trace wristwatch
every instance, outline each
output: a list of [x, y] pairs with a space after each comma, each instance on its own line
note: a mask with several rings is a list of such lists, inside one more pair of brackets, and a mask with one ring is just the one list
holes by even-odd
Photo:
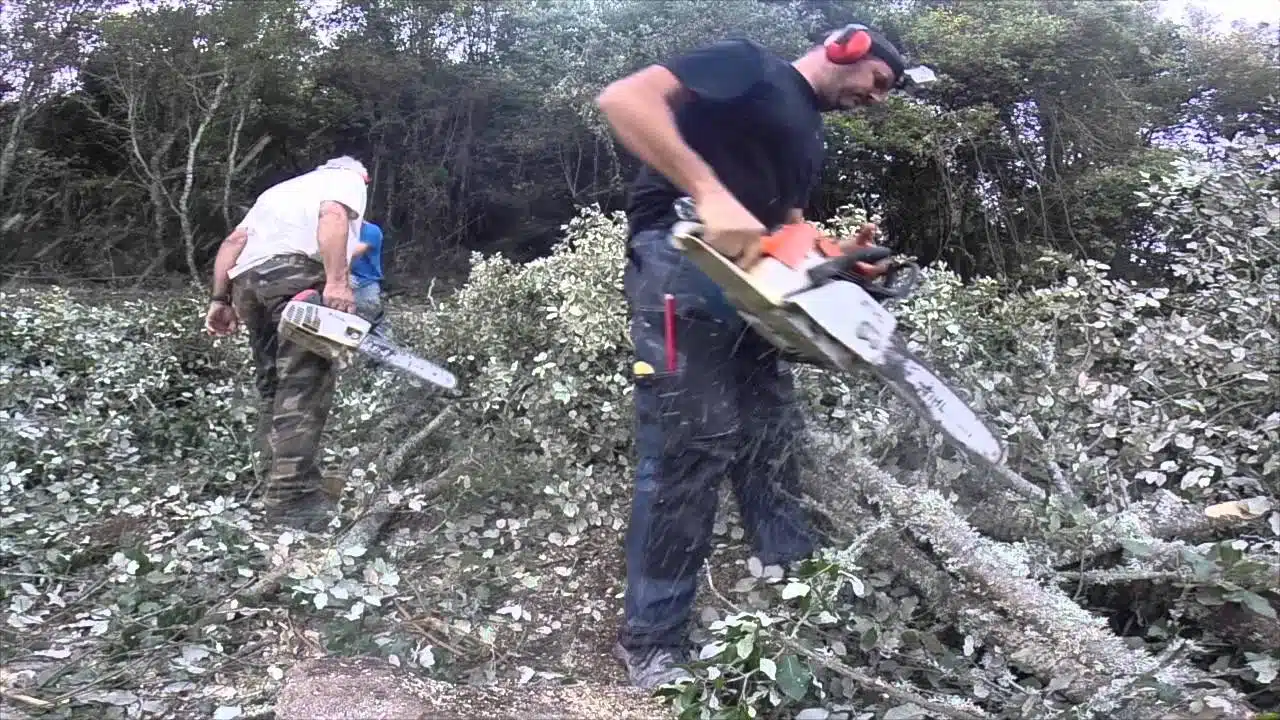
[[229, 294], [225, 293], [220, 295], [211, 295], [210, 300], [211, 303], [215, 303], [230, 304]]

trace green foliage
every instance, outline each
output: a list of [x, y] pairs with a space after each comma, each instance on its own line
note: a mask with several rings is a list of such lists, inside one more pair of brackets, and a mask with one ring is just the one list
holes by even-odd
[[[1278, 492], [1280, 379], [1273, 370], [1280, 365], [1280, 319], [1276, 316], [1279, 200], [1269, 174], [1277, 148], [1242, 139], [1219, 164], [1180, 163], [1178, 174], [1152, 182], [1137, 201], [1154, 206], [1157, 231], [1168, 249], [1159, 258], [1171, 278], [1160, 286], [1142, 286], [1112, 276], [1104, 264], [1048, 254], [1031, 269], [1047, 286], [1018, 292], [990, 278], [965, 285], [946, 269], [929, 268], [922, 289], [898, 311], [903, 322], [910, 325], [912, 344], [949, 375], [998, 426], [1014, 447], [1016, 465], [1051, 478], [1064, 473], [1093, 495], [1107, 497], [1117, 476], [1151, 486], [1171, 485], [1206, 500], [1256, 492]], [[823, 383], [821, 392], [840, 400], [825, 411], [836, 429], [851, 420], [873, 453], [895, 451], [904, 437], [885, 423], [885, 412], [874, 391], [836, 378]], [[941, 472], [960, 472], [942, 460]]]
[[[279, 562], [293, 563], [284, 582], [298, 602], [337, 619], [362, 620], [365, 636], [396, 652], [393, 634], [377, 634], [382, 614], [396, 594], [396, 570], [381, 556], [355, 568], [356, 552], [299, 563], [311, 541], [263, 530], [260, 503], [246, 497], [258, 481], [252, 460], [252, 433], [259, 417], [248, 352], [241, 338], [208, 342], [197, 333], [204, 306], [201, 298], [104, 295], [56, 288], [9, 287], [0, 292], [0, 566], [5, 571], [0, 597], [7, 612], [3, 640], [7, 647], [39, 650], [39, 657], [64, 666], [47, 681], [45, 691], [73, 690], [74, 700], [64, 709], [100, 713], [110, 706], [209, 714], [192, 684], [265, 629], [232, 610], [211, 622], [204, 615]], [[377, 427], [373, 421], [405, 401], [390, 376], [354, 377], [341, 383], [329, 429], [328, 460], [334, 472], [351, 474], [347, 503], [365, 502], [376, 473]], [[172, 692], [146, 695], [146, 674], [119, 689], [102, 685], [104, 663], [128, 663], [142, 654], [159, 661], [151, 672], [174, 684]], [[414, 492], [406, 492], [398, 506], [422, 508]], [[21, 663], [5, 671], [27, 674]]]
[[[38, 487], [33, 493], [59, 492], [60, 485], [82, 477], [115, 478], [128, 467], [163, 462], [195, 470], [214, 460], [207, 449], [242, 436], [251, 423], [252, 407], [223, 413], [227, 400], [238, 388], [236, 357], [209, 351], [189, 339], [189, 323], [200, 307], [192, 302], [172, 303], [157, 315], [152, 304], [141, 299], [128, 300], [91, 312], [68, 292], [59, 290], [37, 293], [30, 291], [6, 292], [5, 334], [0, 344], [7, 359], [3, 378], [8, 416], [25, 430], [7, 438], [3, 454], [24, 467]], [[147, 367], [151, 371], [139, 378], [137, 368]], [[85, 427], [97, 427], [94, 435], [84, 435]], [[103, 328], [119, 329], [120, 333], [102, 333]]]
[[477, 406], [487, 418], [520, 418], [516, 424], [504, 428], [507, 442], [536, 451], [549, 459], [572, 458], [573, 465], [599, 463], [612, 470], [627, 467], [630, 427], [628, 338], [621, 282], [626, 220], [618, 213], [606, 216], [595, 209], [585, 209], [564, 227], [567, 237], [549, 257], [518, 265], [500, 256], [474, 258], [471, 278], [441, 309], [432, 326], [430, 345], [442, 349], [479, 395]]
[[830, 116], [829, 161], [808, 215], [825, 218], [850, 201], [882, 217], [903, 251], [930, 263], [940, 259], [967, 280], [978, 275], [1016, 276], [1046, 250], [1108, 262], [1124, 273], [1129, 252], [1143, 250], [1148, 213], [1132, 209], [1132, 191], [1166, 159], [1160, 147], [1275, 128], [1275, 38], [1255, 29], [1221, 35], [1160, 21], [1147, 2], [850, 2], [839, 0], [693, 2], [525, 0], [504, 3], [341, 0], [322, 15], [298, 1], [138, 3], [94, 21], [103, 8], [77, 0], [27, 2], [10, 33], [10, 66], [31, 69], [21, 91], [4, 96], [0, 116], [13, 119], [0, 160], [0, 227], [5, 271], [38, 279], [66, 274], [127, 281], [206, 271], [217, 243], [262, 189], [337, 152], [354, 153], [372, 170], [370, 214], [387, 232], [389, 278], [398, 289], [416, 293], [432, 278], [464, 273], [470, 251], [502, 252], [519, 261], [543, 255], [576, 206], [619, 207], [636, 162], [613, 138], [592, 101], [602, 87], [632, 71], [721, 37], [746, 36], [789, 58], [801, 53], [833, 26], [859, 18], [882, 24], [918, 59], [937, 67], [943, 80], [917, 101], [894, 100], [877, 109]]
[[[283, 616], [317, 621], [329, 652], [374, 652], [435, 673], [455, 661], [490, 680], [509, 644], [586, 619], [606, 623], [614, 597], [589, 581], [617, 573], [609, 558], [625, 522], [631, 471], [630, 351], [621, 288], [625, 220], [595, 204], [563, 224], [553, 251], [531, 263], [473, 253], [468, 282], [431, 311], [392, 313], [398, 338], [456, 370], [467, 388], [445, 463], [423, 455], [389, 498], [396, 513], [421, 521], [379, 547], [313, 554], [315, 539], [266, 531], [248, 491], [257, 481], [249, 449], [257, 414], [244, 339], [198, 340], [199, 298], [87, 296], [58, 288], [9, 288], [0, 293], [0, 594], [8, 613], [3, 641], [51, 661], [79, 657], [65, 670], [40, 666], [44, 696], [75, 695], [76, 703], [203, 716], [214, 708], [195, 691], [236, 649], [294, 637]], [[1280, 494], [1280, 200], [1275, 143], [1245, 136], [1213, 148], [1212, 161], [1170, 160], [1145, 142], [1189, 91], [1178, 45], [1129, 3], [962, 3], [894, 16], [911, 42], [952, 77], [931, 105], [894, 101], [877, 113], [833, 120], [824, 226], [841, 234], [879, 213], [896, 249], [958, 262], [932, 264], [916, 297], [894, 308], [914, 349], [957, 387], [1010, 442], [1015, 467], [1045, 485], [1059, 479], [1102, 516], [1116, 513], [1161, 487], [1195, 503]], [[261, 171], [243, 168], [229, 204], [323, 148], [351, 142], [380, 160], [373, 203], [403, 228], [460, 229], [510, 210], [502, 228], [520, 227], [533, 207], [569, 206], [610, 175], [564, 179], [609, 154], [590, 126], [590, 94], [620, 73], [730, 27], [741, 27], [783, 50], [803, 35], [812, 7], [786, 2], [747, 15], [744, 6], [607, 2], [599, 15], [567, 14], [565, 5], [526, 2], [488, 16], [474, 8], [382, 3], [343, 7], [376, 43], [335, 32], [341, 52], [315, 52], [299, 38], [252, 46], [254, 82], [216, 120], [202, 155], [193, 215], [212, 238], [223, 207], [220, 167], [235, 136], [244, 148], [266, 137]], [[666, 694], [683, 717], [916, 715], [912, 705], [885, 705], [832, 663], [1015, 715], [1034, 681], [1015, 676], [1002, 652], [940, 623], [862, 537], [788, 573], [752, 565], [714, 601], [695, 683]], [[143, 167], [92, 145], [129, 149], [120, 126], [99, 128], [84, 141], [46, 138], [65, 108], [53, 110], [38, 151], [19, 153], [20, 174], [49, 176], [3, 199], [49, 236], [69, 229], [48, 208], [65, 207], [84, 236], [150, 239], [88, 255], [74, 245], [46, 251], [142, 272], [135, 258], [161, 258], [175, 219], [131, 174]], [[1250, 691], [1275, 692], [1278, 658], [1266, 649], [1220, 650], [1212, 629], [1186, 627], [1191, 611], [1231, 606], [1251, 620], [1274, 621], [1275, 591], [1252, 581], [1280, 549], [1274, 536], [1259, 534], [1174, 552], [1179, 593], [1148, 627], [1148, 639], [1183, 634], [1201, 639], [1197, 658]], [[972, 471], [873, 379], [799, 368], [816, 452], [847, 445], [886, 464], [918, 468], [939, 487]], [[341, 382], [327, 444], [327, 467], [347, 481], [347, 510], [386, 489], [377, 458], [416, 424], [426, 402], [396, 376], [350, 371]], [[150, 29], [120, 18], [86, 70], [150, 46], [183, 47], [186, 72], [220, 67], [187, 45], [180, 14], [157, 13]], [[288, 591], [278, 605], [231, 610], [200, 626], [213, 605], [282, 563]], [[178, 189], [185, 124], [156, 119], [144, 137], [171, 146], [160, 189]], [[184, 117], [204, 106], [168, 75], [148, 109]], [[118, 96], [89, 83], [77, 111], [117, 123], [129, 116]], [[470, 22], [524, 43], [496, 59], [478, 30], [453, 44], [434, 31]], [[1242, 100], [1258, 76], [1213, 96], [1245, 127], [1270, 111]], [[1082, 513], [1053, 508], [1041, 519], [1056, 539], [1086, 536]], [[1196, 52], [1249, 64], [1262, 44], [1236, 37]], [[419, 636], [400, 608], [430, 608], [444, 628]], [[441, 473], [455, 491], [428, 503], [422, 486]], [[123, 680], [134, 658], [163, 659], [141, 680]], [[270, 21], [289, 27], [297, 7], [271, 4]], [[140, 689], [174, 682], [179, 701]], [[1127, 546], [1132, 562], [1146, 562], [1156, 549]], [[1075, 44], [1084, 28], [1099, 28], [1094, 45]], [[432, 261], [423, 240], [401, 246]], [[1280, 538], [1280, 512], [1270, 511], [1267, 526]], [[229, 42], [250, 22], [236, 14]], [[573, 609], [556, 618], [547, 597]]]
[[[941, 670], [968, 666], [977, 646], [973, 637], [962, 638], [962, 648], [947, 648], [943, 634], [923, 620], [918, 598], [886, 573], [871, 573], [862, 567], [858, 557], [868, 539], [878, 528], [874, 528], [842, 549], [828, 549], [787, 573], [776, 566], [762, 567], [754, 559], [748, 563], [748, 574], [727, 591], [750, 609], [735, 609], [708, 624], [709, 638], [690, 667], [695, 672], [694, 682], [662, 687], [658, 692], [682, 719], [725, 720], [730, 718], [789, 717], [820, 720], [848, 712], [854, 718], [875, 710], [882, 700], [868, 693], [842, 667], [858, 668], [858, 674], [941, 685]], [[890, 717], [910, 717], [911, 704], [897, 704], [886, 709]], [[951, 702], [958, 709], [973, 709], [957, 695]], [[950, 688], [960, 695], [971, 689]]]
[[530, 2], [516, 20], [522, 39], [513, 62], [522, 77], [532, 76], [549, 85], [546, 99], [549, 104], [569, 105], [607, 138], [610, 133], [597, 117], [592, 98], [611, 82], [648, 65], [725, 37], [748, 37], [785, 56], [796, 56], [806, 48], [806, 31], [816, 26], [817, 17], [797, 1], [763, 2], [756, 0], [724, 0], [716, 3], [698, 4], [669, 0], [638, 3], [627, 0], [589, 0], [583, 3]]
[[661, 688], [658, 694], [669, 699], [681, 718], [750, 718], [754, 708], [792, 708], [810, 696], [813, 677], [810, 667], [797, 656], [780, 649], [769, 633], [774, 618], [762, 613], [739, 613], [711, 623], [712, 642], [703, 647], [693, 668], [700, 671], [705, 680], [675, 687]]

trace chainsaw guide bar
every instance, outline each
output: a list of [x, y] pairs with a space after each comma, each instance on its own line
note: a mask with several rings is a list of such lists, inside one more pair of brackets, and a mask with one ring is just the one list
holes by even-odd
[[372, 333], [372, 323], [358, 315], [337, 310], [324, 305], [319, 293], [312, 288], [297, 295], [286, 304], [277, 329], [281, 336], [343, 367], [349, 366], [353, 353], [358, 352], [381, 364], [392, 366], [446, 390], [453, 391], [457, 385], [456, 377], [447, 370], [407, 351], [392, 342]]
[[889, 256], [886, 248], [867, 248], [845, 253], [808, 223], [786, 226], [762, 239], [762, 257], [745, 270], [704, 241], [689, 199], [677, 202], [678, 220], [671, 229], [671, 242], [718, 285], [748, 324], [790, 359], [847, 373], [853, 372], [861, 365], [868, 366], [918, 413], [945, 436], [950, 443], [989, 467], [1002, 467], [1007, 453], [997, 436], [953, 390], [907, 348], [897, 329], [897, 320], [880, 302], [884, 299], [902, 299], [914, 288], [914, 281], [901, 288], [895, 281], [903, 270], [918, 279], [918, 267], [902, 263], [885, 274], [884, 284], [873, 282], [856, 271], [857, 262], [875, 263]]

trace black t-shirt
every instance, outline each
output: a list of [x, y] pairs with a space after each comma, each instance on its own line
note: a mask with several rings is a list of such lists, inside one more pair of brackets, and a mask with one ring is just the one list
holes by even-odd
[[[768, 229], [781, 223], [792, 208], [805, 208], [811, 191], [819, 179], [825, 149], [820, 101], [807, 81], [790, 63], [749, 40], [725, 40], [663, 63], [695, 96], [676, 110], [677, 125], [687, 144], [710, 165], [726, 188]], [[627, 211], [631, 234], [658, 227], [669, 227], [675, 220], [673, 201], [686, 194], [653, 169], [644, 165], [633, 184]]]

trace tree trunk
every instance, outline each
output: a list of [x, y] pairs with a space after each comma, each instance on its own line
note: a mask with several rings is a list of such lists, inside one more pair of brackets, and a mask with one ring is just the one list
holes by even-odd
[[176, 210], [182, 230], [187, 264], [193, 285], [199, 288], [200, 284], [199, 275], [195, 259], [195, 241], [194, 228], [190, 218], [189, 201], [195, 178], [195, 166], [200, 144], [219, 107], [232, 75], [229, 57], [224, 64], [223, 73], [210, 104], [205, 110], [197, 129], [188, 146], [183, 187]]

